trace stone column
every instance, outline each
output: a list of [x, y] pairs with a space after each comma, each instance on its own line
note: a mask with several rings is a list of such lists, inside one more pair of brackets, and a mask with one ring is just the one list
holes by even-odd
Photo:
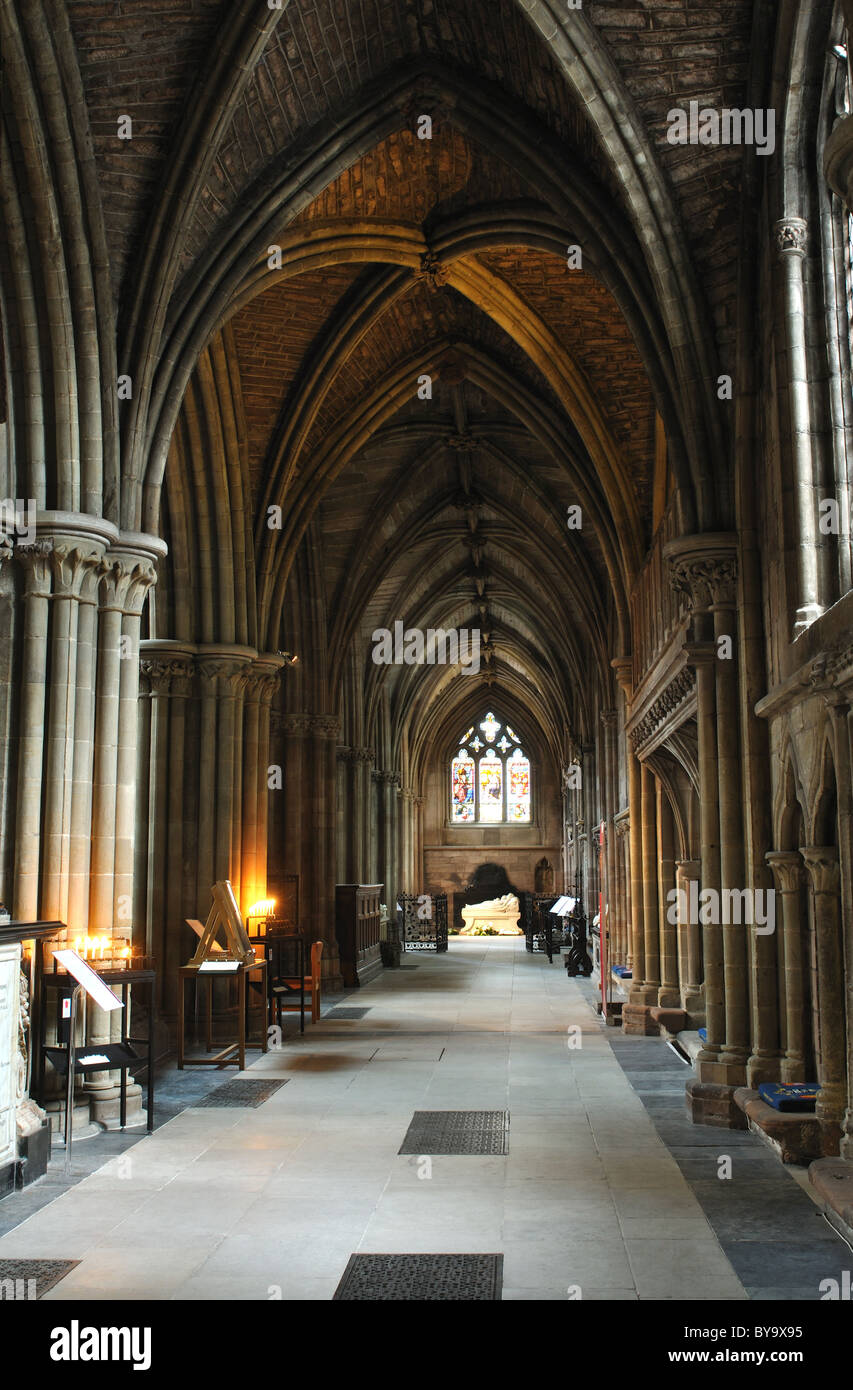
[[769, 852], [765, 857], [774, 875], [778, 891], [777, 933], [780, 937], [781, 982], [783, 987], [783, 1010], [781, 1036], [783, 1051], [781, 1079], [786, 1082], [800, 1082], [815, 1079], [805, 1076], [804, 1003], [805, 991], [808, 987], [808, 963], [803, 960], [803, 941], [800, 892], [803, 880], [803, 860], [798, 852]]
[[691, 896], [691, 883], [696, 885], [695, 891], [697, 900], [701, 873], [701, 863], [697, 860], [683, 860], [676, 863], [676, 886], [679, 891], [678, 903], [687, 907], [685, 912], [679, 912], [678, 934], [681, 969], [681, 1006], [687, 1014], [690, 1027], [696, 1029], [705, 1025], [705, 1005], [702, 978], [703, 969], [702, 944], [698, 919], [693, 920], [690, 910]]
[[345, 745], [338, 745], [336, 749], [336, 872], [337, 882], [355, 882], [354, 869], [351, 857], [351, 842], [348, 832], [348, 824], [352, 817], [350, 797], [351, 792], [349, 774], [353, 749]]
[[818, 972], [818, 1020], [820, 1051], [818, 1079], [821, 1087], [816, 1110], [824, 1136], [824, 1152], [828, 1156], [838, 1153], [847, 1102], [846, 1054], [847, 1046], [843, 1001], [844, 969], [840, 915], [840, 878], [837, 848], [831, 847], [801, 847], [801, 853], [809, 873], [811, 882]]
[[39, 920], [39, 882], [43, 762], [44, 758], [48, 617], [51, 571], [50, 558], [52, 542], [37, 539], [33, 544], [16, 547], [15, 556], [24, 569], [24, 615], [18, 762], [14, 868], [13, 917], [19, 920]]
[[681, 1009], [681, 997], [678, 974], [678, 940], [676, 923], [670, 920], [670, 905], [668, 895], [675, 884], [674, 835], [673, 813], [668, 796], [659, 781], [657, 787], [658, 861], [658, 917], [661, 948], [660, 963], [660, 985], [657, 1003], [662, 1008]]
[[614, 825], [616, 840], [617, 921], [614, 964], [628, 965], [631, 956], [629, 938], [630, 909], [629, 888], [630, 875], [629, 846], [630, 816], [623, 815]]
[[[116, 761], [116, 800], [113, 920], [123, 937], [129, 938], [131, 934], [135, 856], [137, 752], [139, 695], [141, 614], [150, 589], [156, 581], [156, 560], [166, 555], [166, 545], [157, 538], [138, 535], [122, 535], [110, 559], [124, 567], [127, 583], [123, 590], [120, 659], [119, 665], [120, 679]], [[120, 1036], [120, 1021], [117, 1010], [112, 1016], [113, 1032]]]
[[368, 879], [367, 848], [368, 789], [370, 765], [374, 759], [373, 749], [357, 746], [353, 751], [351, 778], [352, 798], [352, 852], [355, 875], [353, 881], [364, 882]]
[[237, 839], [235, 828], [241, 821], [242, 799], [237, 783], [235, 767], [243, 765], [238, 759], [237, 741], [242, 739], [242, 713], [240, 685], [257, 653], [252, 649], [228, 644], [199, 646], [198, 665], [202, 678], [201, 734], [199, 778], [199, 866], [198, 889], [199, 915], [204, 918], [210, 909], [212, 884], [221, 879], [231, 879], [242, 912], [250, 904], [243, 902], [239, 877], [239, 859], [235, 854]]
[[400, 774], [395, 772], [382, 771], [373, 773], [381, 798], [381, 846], [379, 874], [385, 886], [386, 901], [390, 919], [393, 923], [397, 894], [396, 843], [397, 790], [400, 782]]
[[657, 789], [656, 778], [646, 763], [641, 765], [641, 810], [645, 951], [644, 1004], [657, 1005], [661, 980], [660, 973], [660, 952], [658, 883]]
[[272, 702], [280, 686], [281, 673], [285, 666], [285, 659], [277, 654], [268, 653], [260, 656], [255, 662], [253, 668], [258, 707], [257, 754], [257, 806], [255, 818], [256, 834], [254, 857], [254, 868], [259, 896], [267, 896], [268, 890], [269, 828], [269, 797], [270, 739]]
[[[124, 548], [119, 552], [110, 552], [102, 564], [99, 615], [99, 639], [93, 785], [92, 842], [89, 909], [90, 925], [95, 934], [110, 932], [118, 924], [129, 930], [134, 862], [133, 850], [136, 803], [136, 749], [139, 666], [139, 618], [146, 593], [156, 577], [151, 557], [141, 559]], [[157, 542], [157, 547], [165, 554], [165, 546]]]
[[600, 711], [602, 728], [603, 776], [601, 807], [602, 818], [605, 823], [605, 882], [603, 886], [605, 917], [602, 923], [602, 932], [606, 929], [608, 936], [607, 948], [609, 962], [615, 963], [618, 946], [618, 930], [617, 925], [618, 911], [617, 888], [617, 846], [613, 819], [616, 811], [615, 774], [615, 746], [617, 712], [614, 707]]
[[642, 840], [642, 781], [641, 766], [633, 750], [628, 753], [629, 817], [629, 841], [631, 909], [632, 977], [629, 997], [630, 1003], [642, 1006], [646, 1003], [645, 988], [645, 939]]
[[144, 857], [141, 869], [145, 885], [145, 953], [155, 957], [160, 975], [161, 1011], [172, 1024], [175, 1016], [176, 971], [186, 961], [181, 957], [183, 917], [196, 911], [195, 892], [191, 903], [184, 899], [184, 821], [187, 814], [185, 776], [186, 705], [192, 685], [194, 646], [161, 639], [149, 639], [141, 642], [140, 674], [144, 685], [140, 693], [143, 711], [148, 705], [148, 792]]
[[335, 934], [334, 872], [335, 802], [336, 745], [341, 722], [334, 715], [311, 716], [309, 725], [313, 758], [312, 795], [312, 842], [310, 898], [312, 906], [311, 930], [314, 939], [324, 939], [323, 974], [327, 989], [337, 990], [343, 987], [338, 946]]
[[805, 266], [808, 231], [807, 223], [799, 217], [790, 217], [777, 222], [775, 229], [776, 246], [782, 266], [787, 366], [787, 380], [782, 384], [789, 398], [788, 432], [791, 442], [795, 488], [797, 595], [794, 636], [803, 631], [825, 610], [821, 601], [817, 523], [817, 498], [812, 450], [811, 392], [805, 281]]
[[414, 833], [414, 850], [413, 857], [414, 891], [417, 895], [425, 890], [423, 852], [423, 809], [425, 798], [420, 795], [415, 795], [413, 803]]
[[242, 763], [241, 880], [245, 909], [267, 896], [268, 777], [271, 700], [278, 686], [278, 671], [285, 659], [274, 655], [256, 659], [245, 675], [243, 701], [244, 740]]
[[582, 773], [581, 790], [582, 818], [585, 832], [582, 838], [583, 872], [583, 889], [586, 909], [590, 926], [598, 909], [597, 824], [595, 803], [596, 771], [595, 744], [582, 744], [580, 749]]
[[411, 788], [401, 788], [399, 792], [401, 824], [400, 829], [400, 875], [403, 891], [409, 894], [414, 893], [413, 834], [414, 803], [415, 793]]
[[[736, 588], [737, 557], [720, 547], [708, 572], [714, 623], [717, 735], [720, 832], [720, 882], [723, 895], [729, 890], [739, 895], [745, 886], [744, 839], [741, 809], [740, 748], [740, 714], [738, 693]], [[750, 1045], [748, 982], [748, 927], [745, 923], [724, 922], [722, 927], [724, 960], [725, 1040], [721, 1053], [728, 1084], [745, 1084]], [[731, 649], [730, 659], [720, 654], [727, 650], [726, 641]]]
[[[731, 580], [735, 539], [729, 535], [705, 535], [681, 538], [663, 547], [673, 587], [687, 596], [692, 618], [694, 640], [685, 646], [686, 662], [696, 669], [702, 891], [711, 890], [718, 905], [721, 900], [720, 803], [720, 771], [718, 763], [717, 656], [714, 619], [711, 613], [718, 582]], [[719, 921], [702, 924], [707, 1039], [698, 1056], [696, 1069], [699, 1083], [730, 1083], [729, 1067], [722, 1055], [727, 1038], [723, 927]], [[730, 810], [729, 740], [737, 735], [726, 732], [726, 780], [727, 814]], [[725, 676], [720, 689], [728, 702], [730, 691]]]
[[12, 562], [13, 542], [0, 525], [0, 786], [4, 787], [0, 800], [0, 901], [11, 906], [13, 895], [13, 876], [10, 855], [13, 849], [14, 821], [14, 800], [12, 780], [12, 770], [18, 731], [13, 722], [17, 719], [18, 629], [18, 605], [16, 597], [17, 576]]
[[304, 784], [304, 766], [303, 745], [307, 729], [308, 717], [303, 714], [288, 714], [282, 718], [282, 731], [285, 737], [284, 796], [284, 814], [282, 818], [284, 830], [283, 842], [281, 849], [286, 873], [299, 875], [300, 897], [300, 915], [304, 920], [304, 926], [308, 925], [304, 900], [305, 890], [303, 856], [303, 828], [306, 812], [306, 794]]
[[[627, 767], [628, 798], [626, 888], [626, 909], [629, 915], [626, 921], [626, 960], [632, 971], [632, 980], [629, 998], [636, 1003], [641, 1002], [634, 991], [643, 986], [645, 965], [644, 952], [644, 932], [642, 896], [641, 782], [639, 765], [632, 740], [626, 736], [625, 743]], [[624, 698], [626, 724], [629, 718], [633, 689], [633, 660], [631, 656], [623, 655], [612, 660], [611, 664]]]
[[101, 559], [92, 559], [86, 565], [78, 603], [77, 642], [77, 689], [75, 705], [75, 738], [70, 836], [70, 860], [67, 920], [71, 935], [86, 934], [89, 921], [90, 868], [92, 836], [93, 781], [96, 707], [98, 596]]

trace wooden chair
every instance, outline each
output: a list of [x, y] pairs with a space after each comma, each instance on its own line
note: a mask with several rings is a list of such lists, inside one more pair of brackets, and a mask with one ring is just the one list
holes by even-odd
[[[311, 1014], [312, 1022], [317, 1022], [320, 1017], [321, 979], [321, 964], [324, 942], [316, 941], [311, 945], [310, 962], [310, 973], [304, 976], [304, 991], [306, 996], [311, 995]], [[280, 991], [274, 983], [273, 989], [279, 1020], [282, 1012], [299, 1008], [299, 1004], [295, 1002], [289, 1004], [282, 1002], [287, 996], [286, 991], [298, 990], [299, 982], [298, 978], [283, 977], [278, 983], [285, 988]]]

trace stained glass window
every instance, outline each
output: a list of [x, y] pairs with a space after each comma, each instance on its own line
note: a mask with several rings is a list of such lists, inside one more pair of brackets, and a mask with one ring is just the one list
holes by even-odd
[[490, 711], [478, 724], [472, 725], [460, 742], [458, 752], [451, 762], [451, 823], [456, 825], [477, 824], [511, 824], [522, 825], [531, 823], [531, 769], [529, 759], [523, 750], [519, 736]]
[[492, 823], [503, 821], [503, 763], [491, 749], [479, 761], [479, 790], [480, 794], [479, 821]]
[[497, 734], [501, 727], [500, 723], [496, 720], [494, 715], [490, 711], [479, 726], [489, 744], [493, 743]]
[[508, 784], [507, 789], [507, 819], [513, 823], [527, 823], [530, 819], [530, 762], [522, 753], [520, 749], [516, 749], [507, 763]]
[[452, 819], [454, 823], [469, 823], [475, 820], [475, 798], [474, 779], [475, 765], [473, 759], [467, 756], [464, 749], [460, 749], [459, 755], [452, 761]]

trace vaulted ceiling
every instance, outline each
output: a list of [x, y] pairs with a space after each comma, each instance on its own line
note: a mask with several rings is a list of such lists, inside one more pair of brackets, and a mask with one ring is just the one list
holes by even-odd
[[[159, 635], [293, 648], [294, 584], [310, 570], [326, 636], [325, 671], [333, 707], [354, 665], [363, 689], [366, 727], [383, 700], [412, 748], [473, 702], [472, 681], [443, 669], [377, 668], [369, 661], [371, 631], [401, 620], [416, 627], [477, 627], [490, 634], [481, 679], [498, 687], [512, 708], [530, 708], [555, 754], [588, 724], [594, 690], [607, 695], [610, 658], [627, 649], [629, 598], [659, 518], [661, 485], [695, 518], [719, 505], [699, 390], [684, 389], [732, 350], [740, 189], [738, 151], [672, 147], [665, 142], [666, 111], [695, 97], [712, 106], [745, 102], [753, 0], [588, 3], [576, 23], [595, 38], [597, 73], [611, 73], [616, 129], [585, 65], [549, 33], [549, 3], [474, 0], [289, 0], [279, 17], [217, 0], [141, 0], [113, 5], [67, 0], [90, 116], [118, 316], [131, 352], [148, 309], [137, 269], [165, 236], [156, 198], [191, 136], [203, 142], [192, 199], [173, 193], [183, 219], [170, 290], [160, 307], [164, 362], [186, 362], [134, 436], [169, 447], [161, 509], [156, 467], [147, 489], [174, 557], [157, 603]], [[690, 366], [672, 318], [676, 279], [695, 300], [683, 315], [702, 344], [703, 364]], [[133, 141], [116, 142], [116, 112], [134, 116]], [[268, 529], [269, 508], [282, 507], [282, 531]], [[432, 138], [417, 138], [420, 115], [431, 116]], [[569, 507], [581, 507], [582, 529], [567, 528]], [[573, 244], [583, 247], [582, 268], [566, 256]], [[417, 392], [423, 376], [432, 378], [431, 398]], [[222, 100], [204, 106], [215, 81]]]

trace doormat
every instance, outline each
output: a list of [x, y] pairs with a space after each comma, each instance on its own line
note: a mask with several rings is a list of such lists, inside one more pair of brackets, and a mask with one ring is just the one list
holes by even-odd
[[435, 1155], [504, 1155], [508, 1153], [509, 1111], [420, 1111], [415, 1113], [398, 1154]]
[[501, 1299], [503, 1254], [356, 1254], [351, 1257], [332, 1301], [492, 1301]]
[[28, 1259], [0, 1259], [0, 1301], [33, 1301], [41, 1298], [58, 1283], [80, 1262], [75, 1260]]
[[257, 1080], [245, 1078], [235, 1078], [216, 1088], [205, 1097], [195, 1102], [192, 1108], [228, 1108], [235, 1107], [256, 1108], [261, 1105], [286, 1084], [289, 1078], [270, 1080]]
[[361, 1019], [371, 1010], [367, 1007], [343, 1006], [337, 1006], [331, 1010], [324, 1017], [324, 1019]]

